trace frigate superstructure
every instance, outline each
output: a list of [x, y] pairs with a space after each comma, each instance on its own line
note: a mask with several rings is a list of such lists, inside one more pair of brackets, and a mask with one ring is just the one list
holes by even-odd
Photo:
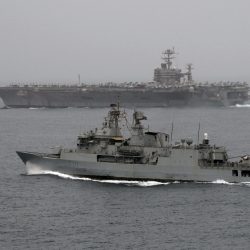
[[75, 148], [55, 148], [53, 152], [49, 153], [25, 152], [16, 152], [27, 167], [28, 172], [34, 168], [39, 171], [54, 171], [75, 176], [103, 179], [147, 180], [166, 181], [196, 181], [209, 182], [218, 180], [218, 179], [230, 182], [250, 182], [250, 157], [247, 155], [242, 156], [239, 161], [230, 161], [225, 147], [216, 146], [209, 143], [208, 135], [205, 132], [204, 137], [201, 143], [194, 144], [193, 140], [189, 138], [184, 138], [178, 143], [172, 143], [171, 136], [162, 132], [150, 131], [149, 129], [145, 129], [142, 122], [148, 118], [140, 111], [134, 111], [132, 125], [128, 126], [130, 132], [130, 136], [124, 136], [121, 131], [121, 121], [124, 120], [129, 124], [125, 111], [121, 111], [119, 106], [113, 104], [101, 127], [79, 135], [77, 140], [77, 144]]
[[64, 85], [58, 84], [46, 85], [36, 84], [30, 85], [26, 84], [22, 85], [16, 84], [4, 87], [0, 87], [0, 96], [4, 103], [5, 107], [16, 108], [43, 107], [54, 108], [77, 107], [108, 107], [111, 100], [117, 100], [118, 96], [124, 107], [188, 107], [215, 106], [230, 106], [238, 104], [244, 104], [248, 99], [249, 86], [245, 83], [235, 82], [205, 83], [198, 83], [193, 80], [192, 73], [192, 64], [188, 63], [185, 72], [178, 68], [174, 67], [173, 60], [176, 54], [174, 49], [169, 49], [163, 52], [161, 67], [154, 70], [154, 81], [138, 83], [129, 82], [119, 83], [103, 83], [90, 85], [81, 83], [80, 76], [78, 85]]

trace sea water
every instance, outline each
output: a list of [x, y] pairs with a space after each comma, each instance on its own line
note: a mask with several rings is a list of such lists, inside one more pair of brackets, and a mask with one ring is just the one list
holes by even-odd
[[[109, 109], [83, 109], [71, 108], [69, 109], [16, 109], [0, 110], [0, 249], [249, 249], [250, 207], [250, 190], [249, 183], [230, 184], [222, 180], [215, 180], [210, 183], [172, 183], [106, 180], [99, 180], [75, 177], [57, 172], [43, 171], [37, 166], [31, 166], [27, 170], [14, 151], [19, 150], [48, 152], [52, 146], [62, 146], [71, 147], [76, 144], [76, 138], [78, 134], [101, 125], [104, 116]], [[193, 137], [195, 144], [198, 139], [198, 130], [200, 122], [200, 141], [204, 133], [208, 133], [211, 144], [223, 145], [227, 147], [230, 157], [242, 155], [250, 153], [250, 106], [239, 106], [215, 109], [211, 108], [194, 109], [186, 108], [182, 109], [166, 108], [142, 109], [148, 118], [144, 123], [146, 128], [153, 130], [170, 133], [173, 122], [173, 142], [178, 141], [182, 138]], [[127, 110], [128, 115], [132, 115], [133, 110]]]

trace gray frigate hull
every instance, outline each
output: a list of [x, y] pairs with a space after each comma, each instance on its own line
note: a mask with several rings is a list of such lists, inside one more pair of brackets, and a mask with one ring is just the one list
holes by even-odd
[[180, 161], [173, 158], [165, 159], [165, 157], [160, 157], [156, 165], [144, 164], [129, 164], [97, 162], [96, 157], [88, 155], [84, 161], [84, 157], [80, 160], [72, 160], [76, 157], [72, 154], [72, 159], [60, 159], [53, 156], [39, 153], [23, 152], [17, 152], [19, 156], [25, 164], [28, 172], [33, 169], [39, 172], [43, 171], [53, 171], [79, 177], [86, 177], [102, 179], [115, 179], [134, 180], [147, 181], [149, 180], [167, 182], [181, 181], [188, 182], [194, 181], [201, 182], [210, 182], [218, 180], [222, 180], [235, 183], [242, 182], [250, 182], [250, 176], [240, 176], [242, 175], [235, 176], [233, 171], [235, 171], [233, 166], [223, 166], [201, 167], [192, 160], [193, 156], [195, 158], [194, 152], [190, 151], [185, 153], [187, 157], [185, 160]]

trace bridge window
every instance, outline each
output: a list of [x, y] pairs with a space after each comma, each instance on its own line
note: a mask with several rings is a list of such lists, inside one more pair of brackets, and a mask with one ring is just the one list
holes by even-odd
[[232, 170], [232, 176], [238, 176], [238, 170]]
[[250, 177], [250, 170], [242, 170], [241, 172], [241, 176], [244, 177]]

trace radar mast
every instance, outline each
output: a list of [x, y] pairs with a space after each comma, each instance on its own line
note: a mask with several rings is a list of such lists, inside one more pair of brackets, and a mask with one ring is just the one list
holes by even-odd
[[187, 72], [187, 74], [186, 72], [188, 82], [192, 82], [192, 70], [194, 69], [192, 63], [188, 63], [186, 66]]
[[177, 67], [173, 67], [173, 59], [176, 58], [177, 53], [176, 53], [174, 48], [170, 49], [168, 49], [162, 52], [162, 54], [161, 59], [165, 62], [161, 63], [161, 67], [154, 69], [154, 81], [159, 83], [163, 85], [172, 86], [176, 86], [182, 84], [188, 83], [189, 84], [193, 82], [192, 79], [192, 64], [188, 64], [186, 68], [187, 70], [188, 71], [184, 72], [183, 73], [181, 69]]
[[168, 49], [162, 52], [162, 56], [163, 54], [162, 58], [165, 62], [167, 66], [168, 71], [170, 69], [171, 69], [172, 64], [172, 60], [176, 57], [173, 55], [176, 55], [176, 53], [174, 49], [174, 48], [172, 49]]

